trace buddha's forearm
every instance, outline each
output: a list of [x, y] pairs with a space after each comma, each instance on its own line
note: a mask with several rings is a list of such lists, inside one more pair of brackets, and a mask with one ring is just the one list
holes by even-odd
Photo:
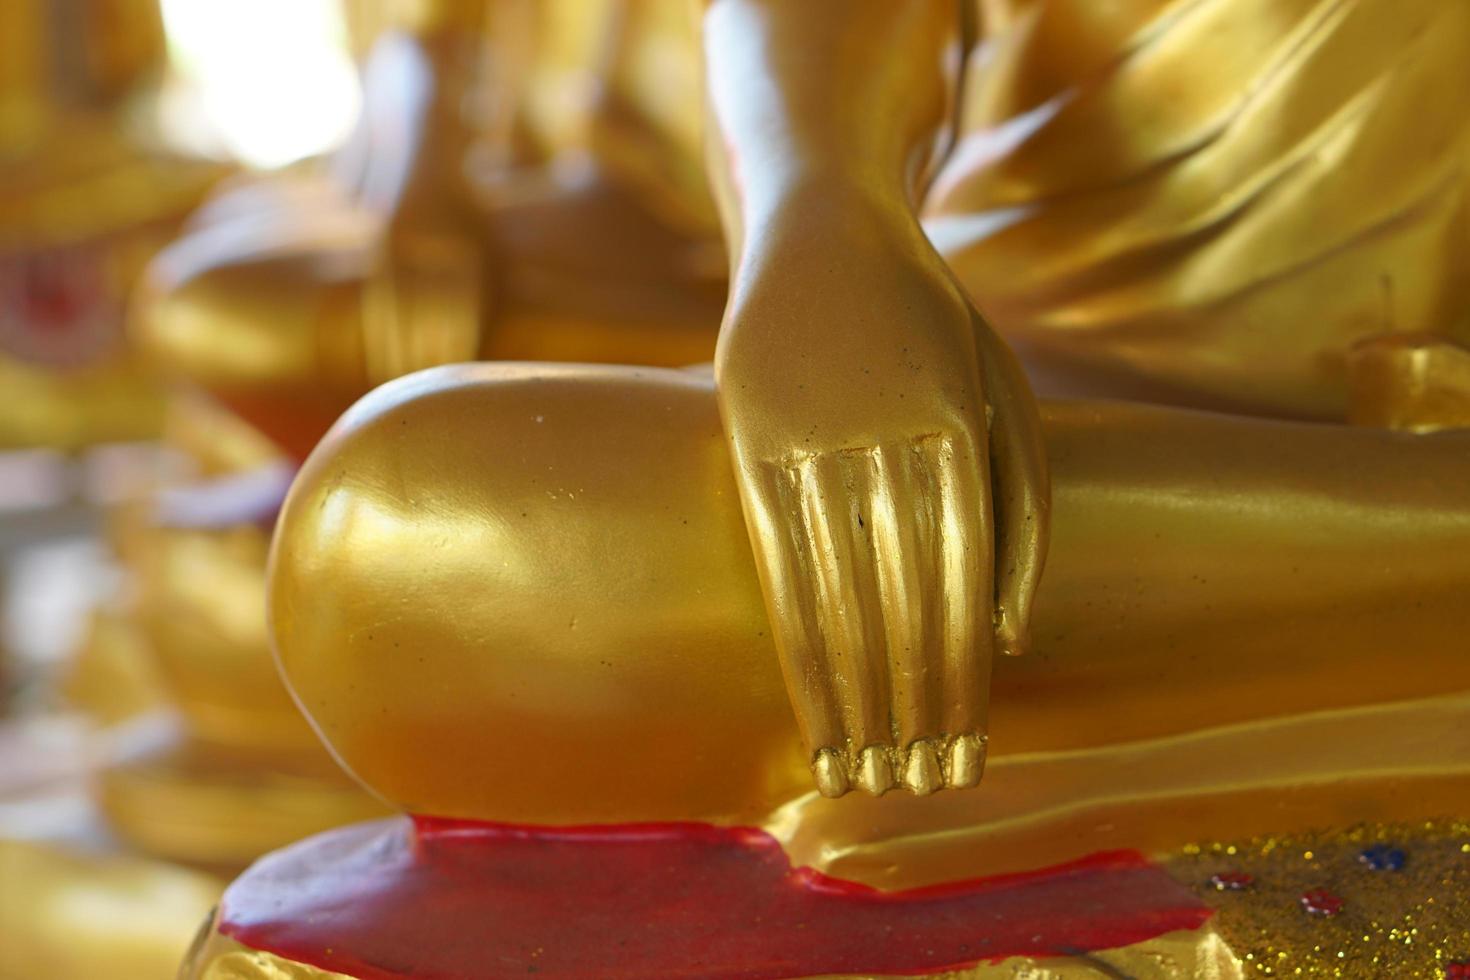
[[1159, 736], [1275, 715], [1390, 701], [1470, 689], [1470, 661], [1459, 638], [1470, 625], [1470, 492], [1470, 433], [1416, 436], [1344, 427], [1273, 422], [1115, 403], [1052, 403], [1045, 412], [1056, 502], [1053, 544], [1038, 601], [1035, 656], [996, 665], [992, 727], [1012, 749], [1058, 748]]
[[706, 0], [703, 28], [714, 162], [712, 176], [722, 200], [733, 256], [757, 226], [776, 217], [792, 197], [808, 191], [859, 189], [901, 202], [909, 199], [948, 126], [956, 82], [945, 70], [958, 62], [960, 4], [941, 0]]

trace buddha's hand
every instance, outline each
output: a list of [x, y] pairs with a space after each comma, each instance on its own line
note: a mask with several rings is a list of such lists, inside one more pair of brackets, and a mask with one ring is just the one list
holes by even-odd
[[787, 214], [748, 248], [737, 275], [715, 363], [721, 407], [776, 645], [819, 791], [837, 797], [854, 785], [878, 795], [900, 783], [914, 793], [976, 785], [984, 765], [991, 654], [1022, 654], [1048, 534], [1049, 489], [1036, 405], [1017, 362], [974, 309], [911, 218], [881, 207], [843, 206]]

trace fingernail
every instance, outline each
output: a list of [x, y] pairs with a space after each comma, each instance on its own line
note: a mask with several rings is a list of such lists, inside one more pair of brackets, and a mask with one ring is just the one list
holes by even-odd
[[857, 777], [857, 784], [867, 792], [876, 796], [882, 795], [894, 786], [892, 766], [887, 748], [877, 745], [872, 745], [863, 750], [859, 759]]
[[845, 795], [849, 789], [846, 765], [840, 753], [835, 748], [822, 748], [812, 762], [812, 773], [818, 789], [823, 797], [836, 798]]
[[903, 781], [906, 788], [916, 795], [928, 795], [940, 787], [943, 779], [937, 750], [933, 742], [927, 739], [914, 742], [909, 748], [904, 768]]
[[983, 774], [987, 751], [987, 740], [985, 736], [972, 733], [956, 737], [950, 747], [947, 785], [952, 788], [969, 788], [978, 785]]

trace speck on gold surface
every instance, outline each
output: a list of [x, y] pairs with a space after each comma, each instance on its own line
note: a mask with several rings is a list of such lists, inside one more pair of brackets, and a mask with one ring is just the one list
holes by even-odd
[[[1470, 820], [1457, 819], [1400, 824], [1365, 824], [1339, 831], [1192, 845], [1169, 861], [1170, 871], [1191, 885], [1217, 913], [1212, 923], [1241, 959], [1247, 976], [1372, 978], [1378, 980], [1444, 977], [1450, 963], [1470, 958]], [[1377, 844], [1390, 844], [1406, 853], [1401, 870], [1372, 870], [1358, 855]], [[1342, 911], [1332, 916], [1311, 915], [1301, 907], [1302, 893], [1322, 889], [1343, 899]], [[1239, 870], [1255, 876], [1251, 889], [1219, 891], [1209, 882], [1212, 874]]]

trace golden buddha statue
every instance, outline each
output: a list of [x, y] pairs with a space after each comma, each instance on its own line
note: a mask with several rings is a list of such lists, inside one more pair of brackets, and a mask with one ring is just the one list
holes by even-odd
[[1464, 249], [1470, 139], [1462, 93], [1470, 83], [1470, 8], [1434, 0], [1370, 0], [1349, 4], [1301, 0], [1210, 0], [1187, 7], [1161, 0], [1101, 6], [1072, 0], [989, 0], [979, 5], [984, 68], [966, 72], [956, 143], [924, 199], [925, 230], [1046, 389], [1340, 422], [1353, 412], [1354, 346], [1424, 333], [1438, 340], [1422, 357], [1441, 361], [1470, 335], [1470, 265]]
[[[292, 693], [336, 758], [366, 786], [413, 817], [329, 832], [271, 856], [236, 881], [185, 966], [183, 977], [648, 976], [1244, 976], [1250, 971], [1347, 976], [1459, 976], [1470, 969], [1464, 822], [1470, 764], [1465, 735], [1470, 450], [1455, 238], [1425, 215], [1463, 206], [1465, 127], [1449, 125], [1460, 87], [1422, 84], [1464, 70], [1465, 18], [1451, 5], [1249, 4], [892, 3], [887, 0], [707, 0], [703, 23], [714, 182], [733, 263], [715, 370], [505, 363], [437, 367], [380, 387], [344, 415], [302, 468], [277, 526], [270, 567], [271, 632]], [[1156, 401], [1032, 400], [1027, 376], [972, 303], [984, 306], [1048, 385]], [[1387, 270], [1393, 317], [1370, 318], [1362, 271]], [[1361, 215], [1341, 197], [1382, 174], [1392, 189]], [[1422, 108], [1431, 154], [1399, 150], [1414, 116], [1394, 99]], [[1241, 94], [1270, 121], [1232, 127]], [[1409, 861], [1418, 891], [1392, 893]], [[1227, 863], [1249, 853], [1267, 881]], [[1165, 402], [1252, 410], [1226, 416]], [[1282, 902], [1245, 917], [1252, 895]]]
[[[1056, 496], [1051, 557], [1035, 614], [1033, 653], [996, 662], [989, 727], [996, 741], [984, 782], [975, 792], [825, 799], [811, 790], [807, 752], [792, 717], [745, 532], [710, 379], [694, 372], [606, 367], [487, 365], [439, 369], [383, 387], [352, 411], [299, 477], [278, 532], [271, 599], [277, 645], [294, 693], [338, 758], [375, 792], [413, 813], [466, 821], [579, 827], [681, 821], [760, 827], [782, 844], [792, 864], [891, 890], [1035, 869], [1121, 846], [1163, 853], [1196, 840], [1308, 828], [1355, 814], [1400, 820], [1465, 808], [1465, 666], [1454, 639], [1466, 628], [1463, 494], [1470, 438], [1458, 431], [1425, 436], [1247, 419], [1119, 403], [1052, 403], [1043, 416]], [[264, 867], [310, 892], [313, 871], [334, 862], [331, 834]], [[353, 854], [398, 853], [396, 824], [343, 843]]]
[[[697, 129], [700, 116], [694, 50], [679, 2], [624, 0], [529, 5], [508, 0], [439, 0], [358, 12], [357, 25], [384, 29], [365, 64], [363, 121], [348, 146], [314, 171], [252, 181], [211, 202], [151, 267], [137, 303], [138, 336], [155, 364], [206, 388], [297, 456], [304, 456], [336, 415], [371, 386], [417, 368], [473, 358], [579, 359], [680, 364], [709, 357], [725, 289], [717, 226], [703, 187], [699, 156], [680, 156], [670, 132]], [[674, 100], [646, 64], [669, 65], [672, 51], [689, 79]]]
[[164, 484], [152, 496], [120, 506], [111, 518], [111, 544], [129, 579], [123, 601], [99, 611], [90, 636], [68, 677], [68, 692], [75, 703], [103, 725], [125, 721], [143, 711], [168, 710], [179, 718], [179, 737], [146, 753], [108, 766], [98, 776], [99, 803], [112, 829], [131, 846], [154, 855], [209, 868], [238, 869], [266, 851], [306, 834], [379, 813], [382, 809], [346, 780], [319, 744], [280, 683], [269, 654], [263, 599], [269, 529], [292, 470], [268, 440], [202, 397], [180, 396], [174, 400], [165, 429], [166, 444], [196, 465], [195, 475], [185, 482]]
[[[462, 120], [459, 107], [496, 80], [482, 80], [479, 47], [519, 30], [547, 39], [542, 63], [525, 72], [543, 89], [580, 59], [584, 75], [593, 36], [567, 5], [530, 9], [479, 2], [427, 5], [393, 16], [367, 67], [368, 111], [357, 142], [331, 161], [325, 174], [256, 178], [204, 206], [187, 234], [159, 257], [135, 309], [145, 348], [158, 363], [213, 391], [272, 438], [202, 399], [176, 402], [165, 441], [194, 463], [199, 478], [119, 515], [116, 539], [136, 592], [123, 617], [104, 616], [71, 685], [103, 718], [129, 709], [107, 703], [118, 674], [161, 674], [166, 700], [184, 716], [186, 737], [163, 751], [109, 770], [102, 780], [102, 806], [123, 837], [150, 852], [212, 866], [236, 865], [314, 830], [376, 812], [322, 752], [275, 675], [262, 617], [268, 532], [291, 469], [278, 447], [304, 455], [338, 411], [372, 384], [413, 367], [476, 353], [440, 341], [469, 321], [452, 312], [456, 303], [488, 281], [478, 259], [456, 279], [433, 250], [423, 276], [390, 257], [394, 229], [444, 224], [464, 230], [471, 188], [461, 176], [482, 133]], [[636, 99], [652, 101], [648, 119], [667, 112], [635, 70], [656, 50], [691, 51], [666, 35], [688, 23], [668, 16], [669, 4], [607, 4], [594, 27], [619, 14], [613, 38], [626, 50], [602, 70], [610, 109], [597, 111], [584, 139], [613, 163], [560, 191], [543, 173], [501, 174], [497, 226], [516, 240], [517, 268], [537, 270], [498, 278], [514, 296], [545, 292], [551, 300], [584, 304], [553, 328], [526, 332], [530, 314], [498, 322], [490, 353], [523, 349], [538, 356], [629, 357], [651, 342], [672, 362], [708, 355], [714, 330], [659, 325], [681, 302], [668, 277], [640, 281], [635, 268], [676, 270], [668, 248], [698, 249], [657, 234], [647, 215], [681, 198], [677, 177], [640, 171], [654, 138]], [[128, 630], [146, 650], [147, 670], [127, 670], [117, 664]], [[549, 135], [570, 125], [526, 95], [527, 116]], [[719, 278], [698, 275], [710, 326], [718, 319]], [[580, 240], [587, 231], [619, 235], [622, 252]], [[363, 3], [349, 8], [369, 30], [384, 9]], [[578, 297], [561, 296], [550, 286], [570, 276], [585, 284]], [[461, 256], [478, 254], [482, 240], [460, 237]], [[557, 214], [566, 207], [577, 213], [576, 235]], [[608, 167], [633, 176], [610, 183]], [[344, 262], [371, 275], [341, 274]], [[400, 306], [411, 285], [417, 306]], [[652, 203], [633, 207], [634, 189]]]
[[35, 0], [14, 0], [0, 10], [0, 388], [7, 392], [8, 407], [0, 417], [0, 446], [75, 449], [97, 442], [148, 438], [156, 435], [162, 416], [162, 397], [121, 337], [125, 293], [153, 251], [163, 244], [220, 173], [219, 166], [187, 158], [167, 145], [157, 124], [151, 92], [166, 58], [156, 0], [95, 0], [72, 8]]

